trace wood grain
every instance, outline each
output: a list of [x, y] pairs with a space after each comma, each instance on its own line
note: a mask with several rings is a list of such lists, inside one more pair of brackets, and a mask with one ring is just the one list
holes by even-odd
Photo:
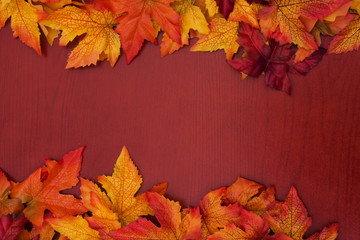
[[95, 67], [65, 71], [66, 59], [71, 48], [60, 48], [57, 41], [52, 48], [43, 43], [44, 56], [38, 56], [36, 52], [13, 38], [9, 26], [0, 31], [0, 52], [0, 167], [15, 180], [20, 181], [42, 164], [45, 157], [57, 159], [70, 150], [87, 145], [81, 176], [94, 179], [101, 174], [110, 174], [116, 159], [123, 145], [127, 146], [144, 179], [143, 191], [162, 181], [169, 181], [169, 197], [179, 200], [185, 205], [197, 205], [205, 193], [218, 187], [231, 184], [239, 175], [267, 185], [276, 185], [278, 199], [283, 200], [292, 185], [296, 186], [313, 219], [313, 225], [307, 234], [318, 231], [328, 223], [340, 222], [340, 239], [355, 240], [360, 238], [360, 80], [358, 73], [360, 65], [360, 52], [326, 56], [319, 66], [306, 77], [292, 75], [293, 91], [292, 96], [266, 88], [262, 78], [240, 80], [240, 75], [226, 64], [224, 52], [208, 53], [191, 53], [188, 48], [168, 57], [160, 58], [159, 46], [147, 44], [131, 65], [126, 65], [123, 55], [113, 70], [106, 61]]

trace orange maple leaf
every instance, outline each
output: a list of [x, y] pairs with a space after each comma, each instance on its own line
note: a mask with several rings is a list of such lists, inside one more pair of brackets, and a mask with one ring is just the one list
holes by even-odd
[[15, 37], [19, 37], [22, 42], [31, 47], [41, 56], [40, 37], [40, 31], [38, 25], [38, 21], [45, 17], [46, 15], [45, 13], [40, 11], [33, 7], [30, 3], [23, 0], [2, 0], [0, 3], [0, 29], [4, 26], [7, 19], [11, 17], [11, 27], [14, 31], [13, 35], [15, 39]]
[[308, 213], [304, 205], [298, 196], [296, 189], [292, 187], [284, 202], [281, 205], [281, 211], [279, 216], [264, 215], [263, 218], [269, 221], [271, 230], [277, 233], [283, 233], [295, 240], [301, 240], [304, 234], [311, 225], [312, 219], [308, 217]]
[[3, 215], [11, 214], [12, 213], [17, 212], [23, 209], [23, 206], [20, 199], [11, 199], [9, 198], [11, 190], [11, 185], [4, 173], [0, 170], [0, 216]]
[[293, 239], [281, 233], [279, 233], [272, 235], [269, 234], [269, 224], [256, 214], [249, 212], [244, 209], [242, 209], [240, 214], [242, 219], [240, 228], [234, 224], [230, 224], [224, 228], [209, 237], [208, 240], [250, 240], [248, 239], [255, 240], [291, 240]]
[[358, 50], [360, 45], [360, 18], [357, 14], [353, 19], [348, 26], [337, 35], [336, 35], [330, 43], [328, 50], [328, 53], [334, 53], [338, 54], [339, 53], [348, 52], [354, 50]]
[[192, 46], [191, 51], [215, 51], [220, 49], [224, 49], [228, 60], [232, 59], [232, 56], [238, 51], [239, 45], [236, 41], [238, 37], [238, 33], [239, 23], [235, 21], [229, 21], [221, 17], [216, 17], [211, 20], [210, 26], [210, 30], [209, 34], [205, 35], [201, 35], [198, 41]]
[[[142, 181], [142, 177], [138, 174], [138, 170], [132, 161], [126, 148], [124, 147], [115, 165], [113, 176], [99, 176], [98, 179], [106, 193], [102, 191], [96, 184], [88, 180], [81, 179], [81, 195], [84, 206], [92, 212], [94, 218], [103, 223], [106, 223], [110, 230], [114, 230], [137, 220], [139, 216], [153, 214], [153, 211], [148, 204], [147, 197], [143, 194], [136, 197], [135, 196], [141, 185]], [[164, 186], [160, 186], [158, 191], [164, 191]], [[118, 220], [122, 225], [116, 223]]]
[[199, 205], [202, 218], [202, 238], [205, 239], [210, 235], [218, 231], [228, 225], [232, 223], [236, 224], [240, 223], [241, 219], [240, 216], [241, 208], [236, 204], [226, 206], [222, 206], [222, 199], [226, 191], [226, 187], [224, 187], [210, 192], [201, 200]]
[[59, 42], [61, 46], [65, 46], [76, 37], [85, 34], [84, 38], [80, 40], [79, 44], [70, 54], [66, 68], [76, 68], [92, 64], [96, 64], [98, 60], [109, 59], [111, 66], [114, 66], [120, 54], [120, 42], [118, 34], [116, 34], [113, 28], [118, 23], [114, 20], [119, 17], [106, 10], [102, 11], [97, 10], [91, 4], [87, 4], [82, 7], [68, 6], [51, 14], [45, 19], [39, 22], [51, 28], [58, 30], [62, 30], [62, 36]]
[[152, 18], [168, 36], [176, 43], [181, 44], [180, 15], [169, 5], [176, 0], [100, 0], [95, 4], [99, 8], [106, 8], [118, 14], [127, 13], [119, 18], [119, 24], [116, 29], [120, 36], [122, 47], [125, 53], [128, 65], [138, 53], [140, 50], [144, 41], [147, 40], [153, 43], [156, 43], [157, 32], [152, 21]]
[[[67, 154], [58, 162], [53, 160], [45, 159], [46, 167], [38, 169], [22, 182], [15, 185], [12, 190], [11, 195], [12, 198], [18, 198], [27, 205], [23, 212], [27, 219], [32, 222], [35, 226], [40, 227], [43, 223], [44, 211], [49, 209], [55, 217], [59, 217], [84, 213], [86, 210], [78, 199], [74, 198], [74, 196], [61, 194], [59, 192], [63, 190], [68, 189], [74, 186], [78, 183], [78, 177], [81, 165], [82, 155], [84, 148], [80, 148]], [[42, 180], [42, 172], [46, 177]]]
[[[321, 20], [326, 16], [330, 14], [340, 6], [349, 0], [314, 0], [310, 1], [304, 0], [271, 0], [269, 5], [260, 10], [259, 14], [261, 29], [264, 34], [267, 38], [273, 37], [282, 44], [285, 43], [293, 43], [304, 49], [308, 50], [312, 49], [317, 51], [318, 47], [314, 38], [309, 32], [311, 29], [309, 30], [301, 18], [313, 20], [314, 24], [318, 18]], [[278, 26], [281, 34], [273, 34], [276, 30]]]
[[153, 239], [181, 240], [192, 239], [196, 240], [201, 238], [201, 217], [199, 212], [199, 208], [192, 209], [181, 213], [180, 211], [181, 207], [179, 203], [170, 200], [157, 193], [152, 193], [150, 192], [146, 194], [149, 201], [149, 204], [154, 210], [156, 218], [161, 226], [158, 227], [150, 221], [140, 217], [138, 220], [118, 230], [109, 233], [108, 236], [115, 240], [120, 239]]

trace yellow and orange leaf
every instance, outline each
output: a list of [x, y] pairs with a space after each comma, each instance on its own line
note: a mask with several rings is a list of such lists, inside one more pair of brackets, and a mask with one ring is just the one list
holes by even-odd
[[235, 21], [241, 21], [247, 23], [253, 27], [258, 28], [259, 28], [258, 18], [257, 14], [246, 0], [236, 0], [235, 2], [233, 11], [230, 14], [228, 20]]
[[219, 189], [212, 191], [205, 196], [201, 201], [199, 205], [202, 218], [202, 238], [204, 239], [228, 225], [232, 223], [236, 224], [240, 223], [241, 219], [240, 216], [241, 208], [236, 204], [226, 206], [222, 206], [222, 200], [221, 200], [224, 196], [227, 187], [224, 187]]
[[303, 239], [304, 234], [311, 225], [311, 218], [307, 216], [309, 215], [304, 205], [298, 196], [296, 189], [292, 187], [284, 202], [281, 207], [282, 208], [279, 216], [264, 215], [265, 220], [269, 221], [271, 230], [276, 233], [283, 233], [295, 240], [299, 240]]
[[229, 21], [223, 18], [216, 17], [211, 21], [210, 26], [210, 30], [209, 34], [205, 35], [201, 35], [198, 41], [192, 46], [191, 51], [215, 51], [220, 49], [224, 49], [228, 60], [232, 59], [232, 56], [238, 51], [239, 45], [236, 41], [238, 37], [238, 32], [239, 22]]
[[248, 201], [253, 197], [258, 194], [260, 190], [264, 188], [265, 187], [255, 182], [239, 177], [235, 183], [228, 187], [224, 195], [224, 199], [233, 204], [236, 203], [243, 207], [247, 205]]
[[102, 240], [102, 239], [99, 234], [96, 230], [90, 228], [88, 223], [83, 217], [79, 216], [74, 217], [72, 216], [65, 216], [67, 217], [48, 219], [47, 221], [53, 228], [63, 236], [64, 236], [71, 240]]
[[112, 67], [114, 66], [120, 54], [120, 42], [118, 34], [112, 29], [117, 23], [115, 20], [118, 16], [106, 10], [102, 11], [95, 9], [92, 5], [88, 4], [83, 7], [68, 6], [51, 14], [45, 19], [41, 21], [41, 23], [53, 29], [62, 30], [62, 35], [60, 39], [60, 45], [65, 46], [76, 37], [85, 34], [84, 38], [80, 40], [78, 45], [70, 54], [66, 68], [76, 68], [93, 64], [96, 65], [98, 60], [103, 60], [104, 55], [109, 61]]
[[[61, 217], [69, 215], [81, 214], [86, 211], [80, 200], [79, 200], [70, 195], [59, 194], [60, 191], [71, 188], [78, 183], [78, 177], [81, 165], [82, 155], [84, 148], [80, 148], [67, 154], [58, 162], [53, 160], [45, 159], [46, 167], [38, 169], [22, 182], [15, 185], [12, 190], [11, 197], [20, 199], [23, 203], [27, 203], [27, 205], [23, 212], [27, 219], [33, 223], [36, 227], [41, 227], [43, 223], [45, 210], [50, 210], [55, 217]], [[43, 180], [42, 175], [45, 171], [47, 177]]]
[[261, 192], [259, 196], [256, 196], [251, 199], [246, 203], [245, 208], [249, 211], [253, 212], [258, 215], [268, 214], [269, 215], [274, 216], [279, 214], [281, 206], [279, 202], [275, 199], [275, 186], [271, 186], [265, 190]]
[[192, 0], [181, 0], [183, 1], [174, 2], [172, 5], [176, 12], [180, 14], [181, 18], [180, 20], [181, 28], [181, 44], [174, 42], [165, 32], [161, 44], [161, 56], [166, 56], [164, 55], [170, 54], [182, 47], [189, 44], [189, 35], [190, 29], [198, 31], [201, 34], [208, 34], [210, 30], [209, 29], [208, 24], [203, 13], [202, 13], [200, 8], [192, 4]]
[[11, 190], [11, 185], [4, 173], [0, 170], [0, 216], [9, 214], [23, 210], [23, 206], [20, 199], [11, 199], [9, 198]]
[[40, 37], [40, 31], [38, 25], [38, 21], [44, 18], [46, 15], [45, 13], [40, 11], [33, 7], [30, 3], [23, 0], [0, 0], [0, 30], [4, 25], [8, 18], [11, 18], [11, 27], [14, 33], [13, 34], [14, 37], [19, 37], [19, 39], [27, 45], [31, 47], [41, 56]]
[[237, 203], [242, 207], [259, 215], [266, 213], [272, 215], [274, 215], [279, 212], [280, 205], [275, 199], [275, 187], [270, 187], [264, 191], [264, 186], [252, 181], [239, 177], [235, 183], [228, 187], [226, 191], [222, 200], [228, 204], [233, 204]]
[[115, 230], [117, 227], [113, 220], [118, 220], [122, 227], [137, 220], [139, 216], [153, 214], [153, 210], [149, 206], [146, 196], [143, 194], [136, 197], [135, 196], [141, 185], [142, 181], [142, 177], [138, 174], [138, 170], [132, 161], [126, 148], [124, 147], [115, 165], [113, 176], [99, 176], [98, 179], [106, 193], [101, 191], [97, 185], [91, 181], [82, 179], [82, 184], [81, 189], [82, 195], [82, 201], [89, 210], [93, 212], [93, 216], [99, 221], [103, 223], [111, 223], [110, 226], [111, 230]]

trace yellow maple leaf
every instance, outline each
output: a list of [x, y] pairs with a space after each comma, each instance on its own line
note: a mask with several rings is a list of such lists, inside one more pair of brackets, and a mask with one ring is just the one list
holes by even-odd
[[215, 51], [220, 49], [224, 49], [226, 54], [226, 59], [230, 60], [234, 54], [238, 51], [239, 45], [236, 41], [238, 37], [238, 31], [239, 23], [234, 21], [229, 21], [223, 18], [219, 17], [215, 17], [210, 24], [210, 33], [207, 35], [202, 35], [192, 48], [189, 50], [194, 51]]
[[180, 23], [181, 21], [181, 44], [175, 42], [165, 33], [164, 33], [161, 45], [161, 56], [166, 56], [164, 55], [170, 54], [182, 47], [189, 44], [189, 33], [190, 29], [197, 30], [201, 34], [208, 34], [210, 30], [209, 29], [208, 24], [203, 13], [202, 13], [200, 8], [192, 4], [192, 0], [182, 0], [184, 1], [174, 2], [172, 5], [176, 12], [181, 15]]
[[258, 18], [257, 14], [253, 9], [251, 5], [245, 0], [236, 0], [234, 4], [234, 8], [232, 12], [231, 12], [229, 16], [229, 20], [236, 21], [241, 21], [247, 23], [256, 28], [259, 28]]
[[58, 232], [63, 236], [67, 237], [71, 240], [102, 240], [102, 239], [99, 234], [96, 230], [90, 228], [88, 223], [83, 217], [79, 216], [74, 217], [72, 216], [65, 216], [67, 217], [60, 218], [56, 218], [48, 219], [47, 222]]
[[57, 30], [62, 30], [62, 36], [60, 39], [60, 45], [65, 46], [76, 37], [85, 34], [85, 37], [80, 41], [78, 45], [70, 54], [66, 68], [76, 68], [87, 65], [96, 64], [98, 60], [109, 59], [111, 66], [114, 66], [120, 54], [120, 40], [118, 35], [112, 28], [118, 23], [114, 20], [119, 17], [106, 10], [102, 11], [96, 9], [91, 5], [89, 4], [82, 7], [68, 6], [53, 13], [43, 20], [40, 23]]
[[4, 26], [7, 19], [11, 18], [11, 27], [14, 32], [13, 34], [14, 38], [17, 37], [23, 42], [27, 45], [31, 47], [41, 56], [40, 37], [40, 31], [38, 25], [38, 21], [45, 17], [46, 15], [45, 13], [40, 11], [35, 8], [29, 3], [23, 0], [0, 0], [0, 29]]
[[138, 174], [138, 170], [132, 161], [126, 148], [124, 147], [115, 165], [113, 176], [99, 176], [98, 180], [106, 191], [106, 193], [102, 191], [96, 184], [88, 180], [82, 179], [81, 193], [83, 205], [91, 211], [92, 211], [94, 217], [99, 221], [107, 225], [110, 230], [114, 230], [119, 227], [114, 222], [114, 220], [118, 220], [122, 226], [126, 225], [137, 220], [139, 216], [153, 214], [153, 211], [148, 204], [148, 200], [144, 194], [134, 197], [141, 185], [142, 181], [142, 177]]

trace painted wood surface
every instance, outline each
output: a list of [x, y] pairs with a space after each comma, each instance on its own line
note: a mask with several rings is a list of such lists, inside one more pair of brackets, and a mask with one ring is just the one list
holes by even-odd
[[7, 26], [0, 34], [0, 167], [16, 181], [21, 181], [30, 173], [43, 164], [43, 158], [58, 159], [70, 150], [87, 145], [81, 175], [92, 179], [101, 174], [110, 174], [123, 145], [127, 146], [144, 179], [143, 191], [162, 181], [169, 181], [168, 197], [179, 200], [185, 205], [197, 205], [204, 194], [220, 186], [230, 185], [239, 175], [267, 185], [276, 185], [278, 199], [283, 200], [292, 185], [296, 186], [314, 222], [307, 235], [335, 221], [340, 224], [340, 239], [354, 240], [359, 239], [360, 233], [360, 80], [358, 73], [360, 66], [360, 52], [338, 55], [326, 56], [319, 66], [306, 77], [292, 75], [293, 92], [291, 96], [266, 88], [262, 78], [241, 80], [239, 74], [228, 66], [223, 52], [209, 53], [193, 53], [187, 48], [169, 57], [160, 58], [159, 46], [146, 44], [142, 52], [130, 65], [126, 65], [124, 55], [113, 69], [106, 62], [85, 69], [65, 70], [66, 59], [72, 47], [58, 48], [58, 42], [51, 48], [43, 41], [44, 56], [38, 56], [36, 52], [12, 37], [11, 29]]

